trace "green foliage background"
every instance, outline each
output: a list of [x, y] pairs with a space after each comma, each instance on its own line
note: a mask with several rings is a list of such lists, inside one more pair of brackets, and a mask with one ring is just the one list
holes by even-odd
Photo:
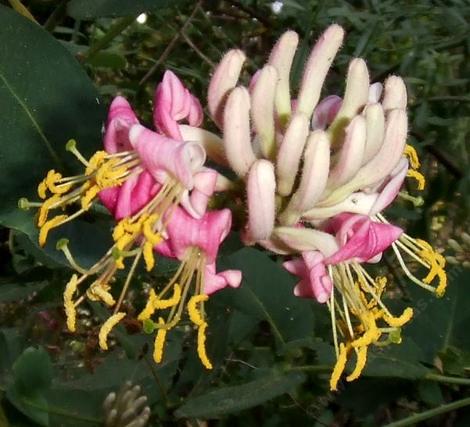
[[[470, 382], [470, 271], [470, 247], [462, 244], [461, 234], [468, 230], [470, 99], [470, 4], [464, 0], [436, 1], [376, 0], [350, 1], [284, 0], [281, 12], [274, 12], [270, 1], [102, 0], [30, 0], [23, 3], [39, 23], [32, 22], [10, 8], [18, 2], [1, 1], [0, 16], [0, 426], [103, 426], [102, 400], [128, 380], [141, 385], [152, 409], [151, 425], [281, 426], [295, 424], [321, 426], [410, 426], [419, 421], [428, 426], [469, 426]], [[333, 21], [343, 25], [348, 35], [328, 79], [327, 93], [342, 94], [348, 61], [357, 55], [366, 58], [374, 82], [394, 73], [404, 77], [409, 88], [410, 142], [419, 152], [428, 181], [421, 208], [405, 203], [394, 206], [388, 213], [410, 233], [428, 239], [450, 258], [448, 294], [439, 301], [407, 282], [391, 260], [385, 260], [396, 284], [390, 305], [415, 307], [414, 321], [404, 329], [403, 344], [373, 350], [361, 380], [342, 386], [339, 393], [329, 393], [327, 381], [334, 360], [326, 308], [292, 296], [293, 278], [282, 269], [278, 260], [256, 249], [241, 247], [235, 234], [224, 247], [220, 265], [244, 270], [244, 282], [240, 290], [225, 290], [210, 300], [208, 349], [217, 367], [207, 374], [200, 366], [193, 351], [194, 335], [183, 331], [170, 335], [164, 363], [155, 366], [149, 354], [153, 339], [131, 323], [116, 329], [116, 344], [107, 354], [97, 350], [97, 326], [106, 313], [93, 305], [85, 312], [85, 324], [75, 336], [66, 333], [60, 299], [69, 271], [52, 238], [44, 250], [39, 249], [31, 213], [16, 209], [18, 198], [32, 196], [44, 172], [53, 167], [73, 172], [76, 165], [65, 151], [66, 140], [75, 138], [86, 155], [100, 147], [101, 128], [110, 99], [119, 92], [129, 98], [144, 121], [150, 122], [153, 92], [165, 69], [173, 69], [202, 100], [214, 65], [228, 48], [239, 47], [248, 53], [244, 80], [264, 62], [272, 44], [285, 29], [295, 29], [302, 38], [294, 66], [293, 84], [298, 81], [309, 49], [322, 30]], [[98, 211], [54, 234], [56, 238], [67, 237], [79, 261], [89, 265], [105, 251], [110, 220], [103, 211]], [[162, 262], [151, 280], [164, 280], [175, 266]], [[136, 312], [143, 305], [136, 292], [130, 294], [129, 310]], [[135, 22], [141, 12], [149, 13], [145, 25]], [[457, 239], [461, 248], [447, 242]]]

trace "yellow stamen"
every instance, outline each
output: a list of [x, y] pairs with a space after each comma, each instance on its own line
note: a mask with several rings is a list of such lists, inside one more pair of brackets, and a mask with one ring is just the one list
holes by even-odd
[[157, 299], [155, 302], [155, 306], [154, 304], [155, 309], [164, 309], [172, 307], [178, 304], [180, 300], [181, 296], [181, 287], [176, 282], [173, 287], [173, 296], [169, 299]]
[[47, 216], [49, 211], [53, 205], [60, 201], [60, 196], [58, 195], [53, 195], [53, 196], [43, 202], [40, 208], [39, 213], [37, 225], [40, 227], [47, 221]]
[[127, 166], [123, 165], [119, 167], [116, 167], [120, 160], [116, 158], [115, 159], [111, 159], [103, 163], [96, 172], [95, 180], [99, 188], [102, 189], [122, 184], [124, 174], [127, 172]]
[[424, 175], [417, 171], [413, 169], [409, 169], [406, 176], [412, 178], [416, 180], [418, 184], [418, 190], [423, 190], [425, 187], [425, 179]]
[[197, 304], [201, 302], [204, 302], [208, 300], [208, 296], [204, 294], [199, 294], [201, 295], [196, 295], [190, 298], [189, 303], [188, 301], [187, 307], [190, 319], [195, 325], [200, 326], [205, 323], [205, 322], [198, 309], [197, 308]]
[[331, 376], [330, 381], [330, 391], [337, 391], [337, 384], [346, 366], [348, 349], [343, 343], [340, 343], [339, 348], [339, 354]]
[[155, 260], [153, 248], [154, 246], [151, 242], [147, 241], [146, 241], [143, 246], [143, 253], [145, 265], [148, 272], [152, 270], [155, 265]]
[[[156, 363], [160, 363], [162, 361], [163, 355], [163, 351], [166, 338], [167, 330], [168, 329], [163, 328], [159, 328], [155, 339], [153, 357]], [[164, 325], [165, 323], [163, 319], [164, 318], [159, 318], [158, 323], [160, 325]]]
[[359, 347], [357, 350], [357, 358], [356, 365], [352, 373], [345, 378], [349, 382], [356, 380], [361, 374], [365, 366], [367, 359], [367, 347], [365, 346], [363, 347]]
[[75, 292], [76, 292], [78, 284], [78, 278], [76, 274], [73, 274], [71, 278], [67, 284], [63, 295], [64, 305], [65, 312], [67, 321], [67, 327], [70, 332], [75, 332], [76, 328], [76, 312], [75, 305], [72, 299]]
[[436, 276], [439, 281], [436, 289], [436, 295], [440, 297], [444, 295], [447, 285], [447, 276], [445, 270], [446, 261], [445, 257], [433, 249], [431, 245], [427, 242], [420, 239], [416, 239], [417, 244], [423, 247], [419, 254], [430, 266], [427, 276], [423, 279], [423, 283], [430, 284]]
[[41, 247], [45, 245], [49, 231], [54, 228], [62, 224], [64, 220], [65, 220], [69, 217], [66, 215], [59, 215], [46, 222], [41, 226], [39, 234], [39, 243]]
[[152, 227], [157, 219], [158, 219], [158, 215], [154, 214], [148, 217], [143, 224], [143, 233], [146, 240], [150, 242], [153, 246], [158, 245], [162, 240], [161, 234], [157, 232], [155, 233], [152, 229]]
[[88, 210], [91, 206], [92, 202], [96, 197], [100, 191], [100, 189], [97, 185], [93, 185], [86, 191], [84, 196], [82, 196], [81, 201], [81, 206], [83, 210]]
[[404, 153], [403, 153], [408, 159], [410, 163], [410, 166], [414, 169], [418, 169], [420, 166], [420, 162], [416, 151], [414, 147], [408, 144], [405, 147]]
[[359, 338], [355, 340], [351, 343], [352, 347], [356, 348], [370, 345], [372, 343], [377, 341], [380, 337], [381, 333], [376, 324], [374, 316], [372, 313], [368, 312], [365, 316], [362, 317], [362, 322], [363, 320], [366, 330], [366, 332]]
[[107, 338], [112, 329], [127, 315], [123, 312], [118, 312], [109, 317], [104, 323], [100, 329], [99, 334], [99, 344], [100, 348], [104, 350], [108, 350]]
[[46, 199], [47, 195], [46, 194], [47, 189], [47, 185], [44, 178], [44, 180], [40, 182], [38, 186], [37, 191], [38, 196], [42, 199]]
[[208, 358], [206, 351], [205, 343], [206, 339], [206, 334], [205, 332], [208, 325], [206, 322], [205, 322], [200, 325], [198, 329], [197, 346], [197, 352], [202, 364], [204, 365], [206, 369], [212, 369], [213, 367], [209, 359]]
[[48, 189], [54, 194], [62, 194], [67, 192], [71, 188], [70, 184], [58, 186], [55, 185], [62, 179], [62, 175], [60, 173], [53, 171], [55, 170], [50, 170], [47, 175], [45, 181], [45, 183]]
[[384, 320], [389, 326], [394, 327], [400, 327], [407, 323], [413, 316], [413, 312], [412, 308], [408, 307], [404, 310], [404, 311], [399, 317], [395, 317], [387, 315], [382, 316]]
[[138, 316], [138, 321], [143, 321], [148, 319], [152, 316], [156, 309], [155, 306], [157, 300], [157, 296], [154, 290], [150, 288], [149, 297], [146, 304], [146, 305], [142, 311]]
[[116, 302], [110, 292], [108, 292], [109, 287], [102, 284], [97, 284], [92, 286], [88, 289], [87, 294], [88, 298], [94, 301], [99, 300], [103, 301], [107, 306], [113, 306]]
[[104, 151], [97, 151], [89, 160], [85, 172], [86, 175], [90, 175], [96, 172], [97, 169], [104, 163], [107, 153]]

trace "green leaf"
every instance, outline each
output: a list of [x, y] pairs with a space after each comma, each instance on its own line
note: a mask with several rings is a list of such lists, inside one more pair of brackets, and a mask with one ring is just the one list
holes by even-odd
[[38, 184], [48, 170], [54, 168], [66, 173], [63, 167], [79, 165], [65, 150], [65, 144], [71, 138], [76, 139], [83, 154], [88, 155], [100, 146], [101, 126], [104, 114], [95, 89], [82, 68], [69, 52], [45, 30], [7, 8], [0, 6], [0, 57], [5, 58], [0, 64], [0, 126], [2, 130], [2, 142], [0, 146], [0, 210], [0, 224], [17, 229], [30, 235], [34, 232], [32, 213], [19, 210], [16, 205], [21, 197], [37, 199], [36, 190]]
[[241, 385], [216, 389], [194, 398], [190, 399], [175, 412], [176, 417], [181, 418], [214, 418], [239, 411], [259, 405], [276, 397], [289, 392], [305, 380], [305, 374], [292, 372], [291, 373], [283, 374], [272, 373], [264, 378], [258, 379]]
[[41, 290], [46, 287], [48, 283], [44, 281], [40, 282], [18, 283], [8, 283], [0, 284], [0, 303], [2, 303], [21, 300], [32, 294]]
[[228, 290], [223, 295], [228, 306], [233, 306], [242, 312], [268, 322], [277, 341], [281, 344], [311, 336], [313, 332], [313, 313], [311, 308], [310, 301], [301, 299], [293, 295], [293, 288], [296, 280], [278, 264], [271, 260], [267, 254], [251, 248], [245, 248], [229, 256], [222, 259], [220, 268], [240, 269], [243, 274], [243, 280], [240, 289]]
[[69, 15], [76, 19], [92, 19], [98, 17], [118, 17], [130, 15], [137, 15], [143, 12], [151, 12], [163, 8], [173, 6], [181, 2], [181, 0], [72, 0], [68, 3], [67, 10]]
[[13, 382], [7, 391], [7, 397], [14, 406], [26, 415], [41, 425], [48, 427], [49, 423], [48, 404], [44, 394], [50, 385], [52, 380], [52, 364], [48, 354], [43, 348], [38, 348], [29, 347], [23, 352], [15, 362], [13, 366]]

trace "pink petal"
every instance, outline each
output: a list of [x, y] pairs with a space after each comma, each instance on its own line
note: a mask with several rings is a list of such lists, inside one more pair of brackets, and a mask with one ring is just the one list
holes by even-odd
[[132, 150], [132, 147], [129, 140], [129, 130], [132, 125], [139, 123], [139, 122], [132, 108], [126, 99], [121, 96], [116, 96], [112, 102], [109, 109], [106, 128], [104, 136], [104, 148], [109, 153], [114, 153], [123, 151]]
[[135, 150], [139, 155], [143, 165], [152, 175], [156, 180], [161, 182], [162, 175], [168, 174], [172, 177], [177, 179], [185, 188], [192, 189], [194, 185], [193, 175], [202, 167], [205, 161], [205, 152], [200, 144], [191, 142], [179, 142], [168, 138], [164, 136], [151, 131], [140, 125], [134, 125], [129, 132], [129, 136], [131, 143]]
[[205, 168], [194, 175], [194, 189], [190, 192], [186, 191], [183, 195], [182, 199], [180, 203], [186, 210], [189, 214], [195, 218], [201, 218], [204, 214], [206, 210], [208, 202], [215, 190], [217, 181], [218, 173], [211, 169]]
[[204, 292], [206, 295], [210, 295], [228, 286], [235, 288], [239, 286], [241, 282], [242, 276], [241, 272], [237, 270], [227, 270], [223, 272], [216, 273], [215, 263], [210, 264], [206, 265], [204, 279]]

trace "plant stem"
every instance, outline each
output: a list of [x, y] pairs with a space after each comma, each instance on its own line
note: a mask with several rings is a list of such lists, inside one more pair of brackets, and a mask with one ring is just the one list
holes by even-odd
[[429, 380], [437, 382], [450, 384], [465, 385], [470, 385], [470, 378], [453, 377], [447, 376], [431, 373], [430, 373], [425, 376], [425, 380]]
[[108, 46], [110, 42], [118, 36], [129, 26], [135, 21], [135, 16], [131, 16], [129, 17], [125, 17], [118, 20], [112, 25], [104, 36], [99, 39], [96, 43], [92, 45], [84, 55], [84, 60], [87, 61], [93, 57], [101, 50]]
[[431, 409], [411, 416], [403, 419], [399, 421], [393, 422], [386, 425], [383, 427], [403, 427], [407, 426], [414, 425], [419, 422], [429, 419], [433, 417], [465, 406], [470, 405], [470, 397], [468, 397], [463, 399]]

